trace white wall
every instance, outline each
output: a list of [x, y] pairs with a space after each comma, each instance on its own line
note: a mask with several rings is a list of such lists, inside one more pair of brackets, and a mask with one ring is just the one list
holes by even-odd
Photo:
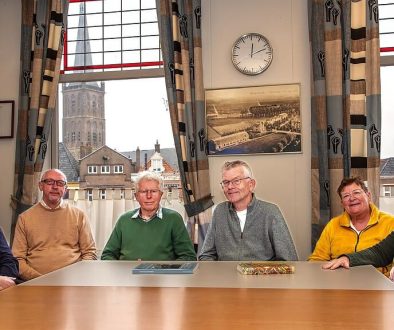
[[[252, 165], [258, 183], [256, 193], [258, 197], [277, 203], [282, 210], [289, 224], [300, 258], [304, 259], [310, 254], [311, 211], [310, 180], [310, 69], [307, 18], [307, 0], [202, 0], [202, 5], [204, 80], [206, 89], [217, 88], [255, 86], [273, 84], [301, 83], [301, 98], [303, 145], [301, 154], [269, 155], [250, 155], [241, 157]], [[0, 83], [0, 99], [11, 99], [18, 100], [19, 86], [20, 8], [20, 1], [0, 0], [0, 63], [1, 68]], [[274, 49], [274, 59], [269, 69], [261, 75], [253, 77], [243, 75], [233, 68], [230, 57], [231, 47], [235, 39], [246, 32], [259, 32], [269, 39]], [[1, 178], [0, 201], [0, 224], [8, 238], [10, 229], [11, 209], [9, 205], [13, 187], [15, 139], [0, 140], [0, 172]], [[225, 160], [237, 158], [220, 156], [209, 158], [212, 190], [216, 202], [224, 201], [224, 197], [219, 185], [220, 177], [220, 168]]]
[[[305, 259], [310, 253], [311, 218], [310, 159], [311, 154], [310, 139], [310, 72], [307, 7], [307, 0], [202, 0], [203, 66], [205, 89], [253, 86], [276, 84], [301, 83], [301, 111], [303, 140], [302, 145], [302, 153], [294, 154], [232, 156], [213, 156], [209, 158], [212, 191], [216, 203], [225, 200], [219, 184], [221, 180], [220, 169], [224, 162], [231, 159], [241, 158], [251, 165], [257, 181], [256, 196], [278, 204], [286, 218], [293, 236], [300, 259]], [[267, 71], [257, 76], [247, 76], [240, 73], [233, 67], [230, 55], [231, 47], [236, 38], [248, 32], [257, 32], [267, 37], [273, 47], [273, 62]]]
[[[0, 68], [1, 72], [0, 77], [0, 100], [15, 100], [15, 133], [16, 127], [17, 116], [16, 111], [18, 107], [20, 58], [19, 53], [20, 53], [21, 15], [21, 1], [0, 0]], [[8, 240], [10, 231], [10, 224], [12, 213], [10, 205], [10, 197], [13, 191], [14, 166], [15, 154], [15, 138], [11, 139], [0, 139], [0, 225]]]

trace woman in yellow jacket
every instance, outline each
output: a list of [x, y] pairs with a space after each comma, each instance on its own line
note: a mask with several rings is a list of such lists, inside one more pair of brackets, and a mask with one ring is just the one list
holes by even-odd
[[[378, 243], [388, 236], [394, 229], [394, 216], [390, 214], [380, 211], [371, 201], [371, 195], [361, 178], [357, 177], [343, 179], [337, 191], [341, 199], [341, 203], [344, 208], [344, 212], [340, 215], [331, 219], [325, 227], [319, 239], [313, 252], [308, 260], [328, 261], [337, 258], [342, 255], [360, 251], [370, 247]], [[388, 269], [383, 269], [384, 273]]]

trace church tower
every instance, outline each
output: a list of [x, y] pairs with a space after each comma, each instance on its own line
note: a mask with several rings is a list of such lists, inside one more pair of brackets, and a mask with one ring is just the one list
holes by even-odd
[[[83, 82], [81, 83], [73, 83], [63, 84], [62, 88], [63, 96], [63, 117], [62, 121], [63, 133], [63, 142], [77, 161], [104, 145], [106, 140], [105, 117], [105, 108], [104, 104], [105, 88], [104, 82], [99, 83], [95, 82]], [[92, 60], [88, 30], [85, 23], [86, 18], [85, 14], [84, 3], [80, 2], [80, 13], [77, 34], [77, 40], [74, 66], [88, 66], [93, 64]], [[77, 73], [82, 71], [73, 71]]]

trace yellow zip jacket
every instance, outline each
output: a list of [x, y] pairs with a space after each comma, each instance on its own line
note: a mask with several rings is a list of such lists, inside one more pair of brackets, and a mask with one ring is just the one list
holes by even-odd
[[[307, 260], [328, 261], [337, 258], [342, 255], [360, 251], [370, 247], [380, 242], [394, 230], [394, 216], [390, 214], [381, 211], [372, 203], [370, 203], [371, 214], [370, 219], [366, 227], [358, 234], [350, 225], [350, 216], [346, 211], [340, 215], [331, 219], [324, 228], [313, 252]], [[382, 272], [386, 272], [385, 268]]]

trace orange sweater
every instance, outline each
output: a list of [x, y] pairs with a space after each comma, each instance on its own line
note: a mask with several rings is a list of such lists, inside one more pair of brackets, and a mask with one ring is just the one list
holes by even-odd
[[58, 269], [81, 260], [92, 260], [97, 259], [96, 255], [95, 244], [91, 232], [88, 220], [83, 211], [66, 203], [60, 208], [52, 210], [44, 208], [39, 202], [19, 216], [16, 227], [12, 250], [19, 263], [20, 274], [23, 279], [28, 280]]

